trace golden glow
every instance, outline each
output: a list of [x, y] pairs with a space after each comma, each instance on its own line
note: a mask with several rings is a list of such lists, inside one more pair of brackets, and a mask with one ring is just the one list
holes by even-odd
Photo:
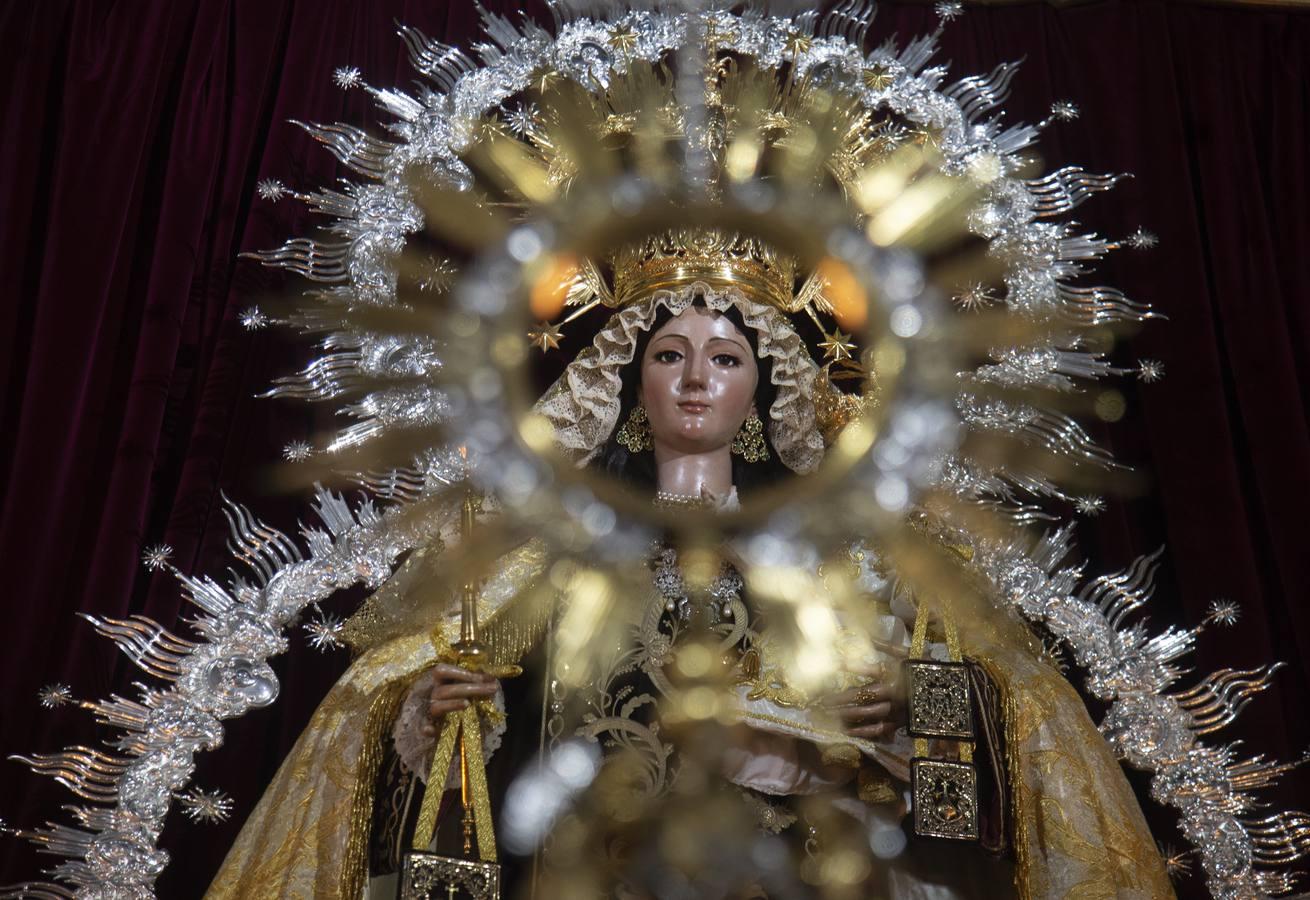
[[914, 183], [889, 202], [883, 210], [872, 217], [866, 229], [867, 235], [873, 242], [882, 246], [890, 246], [906, 238], [908, 234], [924, 223], [934, 218], [938, 210], [947, 203], [958, 187], [954, 180], [943, 177], [934, 176]]
[[897, 341], [889, 337], [879, 340], [872, 353], [874, 372], [878, 379], [890, 379], [898, 376], [905, 365], [906, 357], [905, 351]]
[[556, 632], [561, 673], [566, 681], [575, 686], [585, 683], [590, 671], [588, 648], [608, 618], [615, 601], [613, 586], [609, 578], [594, 569], [578, 567], [568, 577], [564, 592], [565, 598], [564, 612]]
[[824, 280], [823, 296], [829, 301], [834, 315], [841, 327], [853, 332], [863, 328], [868, 320], [868, 298], [859, 282], [845, 264], [832, 257], [824, 257], [818, 264], [816, 271]]
[[519, 433], [525, 444], [535, 452], [545, 454], [553, 450], [555, 438], [554, 427], [546, 417], [534, 413], [521, 418], [519, 425]]
[[569, 290], [580, 271], [580, 265], [576, 257], [569, 255], [557, 255], [550, 258], [532, 285], [529, 298], [530, 309], [533, 317], [541, 321], [550, 321], [559, 315], [564, 308]]

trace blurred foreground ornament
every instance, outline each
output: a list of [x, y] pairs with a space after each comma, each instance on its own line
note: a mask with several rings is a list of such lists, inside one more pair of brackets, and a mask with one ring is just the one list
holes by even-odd
[[[226, 502], [236, 571], [227, 582], [176, 572], [161, 553], [146, 564], [174, 572], [197, 614], [187, 638], [141, 616], [91, 621], [154, 681], [137, 696], [83, 704], [116, 732], [111, 745], [20, 758], [97, 806], [74, 809], [79, 824], [20, 833], [63, 860], [52, 873], [61, 883], [20, 888], [40, 896], [149, 896], [169, 857], [157, 847], [167, 812], [191, 779], [195, 754], [223, 743], [223, 721], [275, 702], [280, 684], [270, 665], [305, 608], [351, 585], [382, 586], [400, 559], [440, 542], [472, 483], [502, 514], [449, 554], [436, 587], [454, 592], [527, 536], [547, 547], [550, 584], [569, 599], [554, 648], [566, 663], [552, 686], [551, 708], [617, 645], [611, 623], [631, 611], [634, 563], [643, 563], [656, 533], [680, 534], [684, 583], [665, 586], [688, 626], [710, 610], [730, 629], [733, 590], [716, 595], [715, 539], [731, 535], [770, 566], [742, 564], [753, 590], [800, 633], [795, 655], [822, 672], [833, 668], [834, 607], [817, 602], [810, 563], [838, 555], [854, 533], [887, 540], [900, 578], [946, 584], [957, 571], [1060, 639], [1108, 710], [1101, 729], [1119, 755], [1150, 773], [1153, 797], [1176, 808], [1215, 896], [1238, 898], [1291, 886], [1284, 868], [1307, 849], [1305, 818], [1293, 812], [1251, 822], [1252, 794], [1287, 768], [1200, 742], [1267, 686], [1274, 667], [1220, 673], [1180, 686], [1197, 631], [1173, 627], [1153, 635], [1133, 615], [1149, 598], [1156, 556], [1085, 582], [1066, 525], [1032, 538], [1020, 526], [1057, 521], [1092, 473], [1114, 465], [1064, 403], [1097, 379], [1124, 374], [1105, 359], [1109, 327], [1151, 318], [1148, 306], [1080, 277], [1115, 244], [1058, 219], [1119, 180], [1072, 167], [1031, 178], [1029, 148], [1041, 128], [1001, 119], [1014, 65], [947, 84], [933, 58], [936, 36], [864, 49], [872, 8], [852, 0], [821, 17], [663, 7], [613, 10], [610, 22], [552, 2], [556, 31], [484, 13], [488, 37], [473, 58], [402, 26], [401, 34], [425, 85], [415, 92], [369, 87], [353, 65], [336, 70], [339, 86], [364, 90], [391, 118], [385, 138], [347, 124], [302, 126], [361, 180], [305, 194], [266, 179], [256, 189], [270, 201], [289, 196], [332, 218], [327, 238], [296, 238], [250, 256], [308, 279], [314, 289], [287, 322], [322, 338], [323, 353], [268, 396], [341, 402], [350, 421], [303, 470], [353, 479], [374, 492], [356, 503], [316, 485], [313, 523], [293, 539]], [[825, 432], [827, 461], [804, 490], [782, 490], [748, 515], [661, 510], [577, 469], [527, 390], [532, 346], [546, 350], [589, 310], [616, 312], [653, 285], [685, 286], [684, 257], [696, 275], [731, 270], [715, 289], [749, 286], [786, 315], [811, 320], [832, 343], [830, 378], [857, 390], [816, 400], [841, 420]], [[577, 896], [611, 827], [643, 849], [624, 871], [641, 882], [673, 866], [735, 885], [754, 875], [777, 897], [796, 893], [785, 849], [742, 803], [686, 788], [666, 805], [594, 803], [631, 794], [622, 760], [551, 796], [577, 813], [551, 835], [569, 876], [554, 895]], [[938, 829], [964, 831], [977, 803], [956, 760], [928, 760], [922, 806]], [[695, 766], [713, 772], [721, 702], [707, 684], [691, 684], [677, 705]], [[869, 871], [868, 849], [843, 845], [841, 828], [829, 828], [801, 874], [848, 889]], [[451, 761], [460, 746], [466, 809], [478, 795], [477, 715], [441, 733]], [[929, 546], [950, 548], [952, 563], [937, 570], [909, 520], [941, 525]], [[973, 315], [959, 328], [938, 284], [971, 285], [955, 302]], [[1124, 415], [1123, 395], [1100, 391], [1095, 410], [1108, 420]], [[966, 240], [986, 243], [988, 266], [966, 265]], [[840, 185], [841, 205], [813, 190], [817, 176]], [[482, 832], [474, 822], [480, 859], [454, 862], [489, 866]], [[274, 321], [253, 308], [241, 320], [254, 329]], [[604, 267], [622, 261], [628, 296]], [[939, 3], [943, 23], [959, 15], [960, 3]], [[1057, 103], [1052, 118], [1072, 119], [1077, 107]]]

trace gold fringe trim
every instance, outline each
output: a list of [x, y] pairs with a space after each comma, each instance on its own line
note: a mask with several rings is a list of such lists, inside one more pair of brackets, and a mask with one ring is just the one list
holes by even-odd
[[385, 737], [395, 717], [407, 686], [403, 680], [398, 680], [383, 687], [371, 701], [365, 724], [365, 735], [357, 768], [350, 805], [350, 826], [341, 875], [341, 897], [358, 897], [362, 895], [367, 877], [367, 856], [376, 782], [382, 758]]
[[975, 661], [986, 673], [1000, 693], [1001, 701], [1007, 772], [1010, 788], [1005, 794], [1011, 802], [1011, 809], [1006, 811], [1014, 832], [1011, 843], [1016, 856], [1015, 885], [1019, 900], [1031, 900], [1032, 896], [1029, 874], [1031, 870], [1031, 859], [1027, 819], [1014, 808], [1014, 799], [1023, 784], [1023, 775], [1019, 749], [1019, 709], [1007, 677], [991, 657], [974, 657]]

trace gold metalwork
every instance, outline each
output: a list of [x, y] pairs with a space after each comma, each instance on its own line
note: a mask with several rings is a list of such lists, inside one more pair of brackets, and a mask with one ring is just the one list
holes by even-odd
[[824, 340], [817, 345], [824, 351], [824, 361], [837, 362], [843, 360], [849, 360], [853, 359], [857, 349], [851, 339], [851, 335], [842, 332], [840, 328], [835, 328], [832, 334], [824, 334]]
[[628, 418], [620, 428], [615, 437], [617, 443], [633, 453], [653, 450], [654, 445], [652, 432], [649, 427], [649, 419], [643, 406], [637, 405], [632, 410]]
[[625, 54], [631, 53], [635, 49], [637, 42], [637, 35], [628, 25], [619, 25], [612, 30], [608, 39], [608, 44], [614, 49]]
[[755, 463], [767, 460], [770, 455], [765, 442], [763, 425], [762, 421], [756, 412], [752, 411], [734, 437], [730, 447], [732, 453], [741, 456], [747, 463]]
[[863, 69], [863, 81], [866, 87], [872, 90], [884, 90], [891, 86], [894, 81], [894, 75], [886, 68], [882, 66], [871, 66]]
[[618, 307], [642, 299], [657, 290], [671, 290], [698, 282], [721, 288], [736, 287], [758, 302], [770, 304], [785, 311], [792, 311], [795, 294], [795, 262], [789, 255], [781, 253], [757, 238], [709, 227], [687, 227], [650, 236], [637, 243], [622, 247], [613, 255], [614, 279], [614, 301]]
[[972, 740], [974, 736], [970, 689], [967, 667], [962, 663], [915, 659], [904, 662], [906, 679], [909, 717], [908, 732], [915, 737]]
[[426, 852], [410, 851], [405, 855], [398, 900], [500, 900], [500, 875], [498, 866], [475, 861], [454, 859]]
[[916, 758], [911, 761], [911, 791], [913, 800], [914, 830], [919, 836], [975, 841], [979, 839], [979, 828], [976, 769], [970, 764], [956, 761]]
[[681, 494], [663, 491], [657, 491], [653, 501], [654, 505], [665, 508], [698, 509], [711, 507], [715, 504], [711, 497]]
[[542, 322], [534, 329], [529, 331], [527, 336], [530, 342], [544, 353], [552, 349], [558, 349], [563, 336], [560, 326], [549, 322]]

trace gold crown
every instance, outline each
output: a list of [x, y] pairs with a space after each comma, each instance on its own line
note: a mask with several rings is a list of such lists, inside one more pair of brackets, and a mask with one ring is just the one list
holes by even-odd
[[666, 231], [621, 248], [612, 257], [615, 306], [622, 306], [638, 301], [658, 290], [675, 289], [697, 282], [704, 282], [715, 287], [738, 287], [753, 300], [786, 310], [792, 306], [794, 297], [795, 263], [790, 255], [783, 254], [756, 238], [708, 227], [688, 227]]

